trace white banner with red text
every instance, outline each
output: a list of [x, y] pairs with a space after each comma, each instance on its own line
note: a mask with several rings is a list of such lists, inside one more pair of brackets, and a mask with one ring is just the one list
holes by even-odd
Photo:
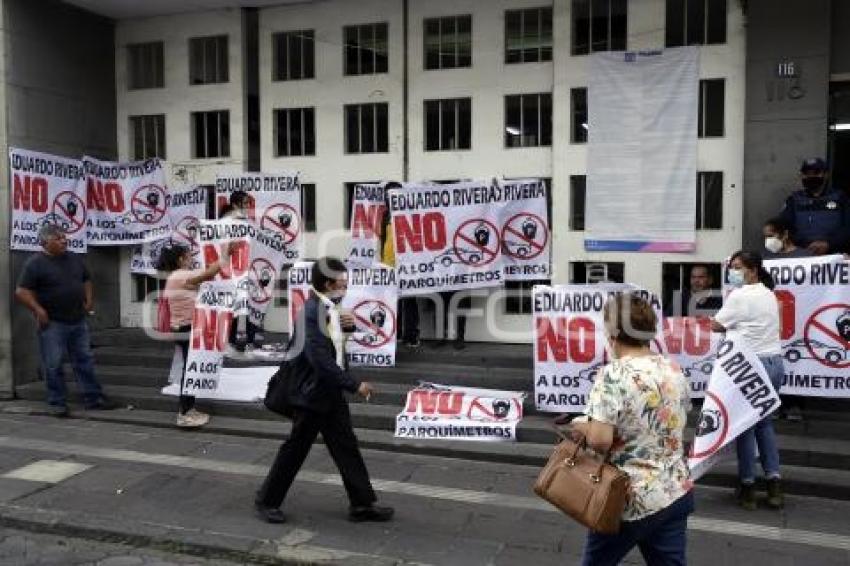
[[352, 198], [352, 205], [350, 229], [351, 239], [347, 263], [351, 265], [367, 266], [381, 261], [381, 253], [380, 246], [384, 228], [383, 221], [386, 210], [385, 189], [383, 184], [359, 184], [354, 186]]
[[86, 224], [86, 200], [85, 184], [79, 183], [84, 177], [84, 170], [81, 161], [23, 149], [9, 148], [10, 185], [12, 192], [12, 217], [10, 241], [11, 250], [40, 251], [42, 247], [38, 237], [39, 229], [46, 224], [55, 224], [66, 232], [68, 250], [77, 253], [85, 253], [87, 249]]
[[524, 393], [422, 383], [408, 393], [403, 411], [396, 416], [395, 437], [415, 440], [432, 439], [484, 441], [516, 441], [516, 428], [522, 419]]
[[233, 311], [237, 296], [235, 281], [229, 280], [216, 280], [201, 284], [197, 297], [193, 314], [191, 335], [182, 390], [182, 394], [205, 398], [216, 398], [219, 383], [219, 377], [229, 340], [230, 329], [233, 319]]

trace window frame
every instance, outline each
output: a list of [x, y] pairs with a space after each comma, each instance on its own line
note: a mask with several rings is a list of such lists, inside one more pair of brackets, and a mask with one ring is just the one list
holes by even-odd
[[[132, 160], [142, 160], [152, 158], [166, 159], [166, 143], [167, 139], [166, 132], [166, 114], [145, 114], [128, 116], [130, 135], [130, 147], [132, 147]], [[154, 122], [154, 127], [155, 139], [154, 143], [155, 149], [155, 155], [149, 155], [147, 151], [146, 137], [147, 121], [150, 120]], [[137, 151], [138, 147], [136, 137], [139, 124], [141, 124], [142, 144], [143, 151], [141, 156]]]
[[[504, 96], [504, 149], [516, 149], [536, 147], [552, 147], [552, 118], [553, 112], [552, 101], [552, 93], [541, 92], [535, 93], [512, 94]], [[536, 121], [536, 143], [526, 143], [525, 126], [526, 112], [525, 97], [536, 97], [537, 112]], [[519, 116], [520, 120], [518, 134], [511, 134], [509, 130], [509, 99], [519, 99]], [[544, 115], [544, 101], [548, 99], [549, 120]], [[519, 145], [511, 145], [510, 140], [515, 138], [519, 140]], [[545, 135], [547, 120], [548, 122], [548, 142]]]
[[[423, 18], [423, 70], [427, 71], [457, 69], [467, 69], [473, 67], [473, 21], [472, 14], [453, 15]], [[436, 23], [438, 27], [437, 42], [438, 66], [429, 66], [428, 60], [429, 36], [428, 29], [429, 23]], [[450, 20], [454, 28], [452, 45], [454, 62], [451, 66], [443, 65], [443, 58], [449, 44], [443, 40], [443, 28]], [[469, 22], [468, 64], [462, 64], [463, 53], [460, 40], [461, 33], [459, 23], [466, 20]]]
[[[703, 139], [722, 138], [726, 137], [725, 123], [726, 115], [726, 81], [725, 77], [718, 77], [714, 78], [702, 78], [699, 80], [698, 105], [698, 118], [697, 133], [699, 139]], [[708, 111], [709, 107], [708, 93], [710, 85], [719, 85], [720, 85], [721, 114], [720, 119], [721, 130], [719, 134], [706, 134], [709, 123]]]
[[[570, 201], [570, 210], [568, 222], [568, 227], [571, 232], [583, 232], [586, 228], [586, 175], [570, 175], [569, 197]], [[581, 193], [581, 214], [577, 216], [577, 211], [578, 207], [576, 206], [577, 194], [580, 187]]]
[[[701, 7], [702, 29], [697, 40], [690, 32], [690, 24], [688, 15], [690, 2], [686, 0], [665, 0], [665, 48], [695, 45], [721, 45], [727, 43], [728, 35], [728, 0], [701, 0], [702, 8]], [[676, 32], [677, 36], [673, 36], [671, 18], [671, 13], [676, 7], [680, 8], [681, 29]], [[717, 37], [711, 38], [713, 26], [718, 20], [722, 21], [722, 32], [714, 31], [718, 33]], [[717, 16], [716, 20], [711, 16]]]
[[[231, 154], [230, 149], [230, 134], [229, 109], [219, 110], [195, 111], [191, 112], [192, 159], [214, 159], [229, 158]], [[208, 142], [209, 138], [207, 132], [209, 125], [207, 121], [212, 114], [215, 114], [217, 118], [216, 122], [217, 136], [217, 143], [220, 154], [215, 155], [209, 155]], [[205, 148], [204, 155], [200, 156], [197, 145], [197, 124], [196, 120], [202, 116], [204, 117], [204, 134], [203, 136]], [[226, 123], [226, 143], [223, 143], [222, 130], [222, 123]]]
[[[504, 14], [504, 63], [508, 65], [528, 63], [538, 63], [551, 62], [553, 58], [554, 45], [553, 20], [553, 10], [551, 6], [536, 7], [506, 10]], [[526, 60], [526, 50], [525, 43], [526, 39], [525, 26], [526, 15], [531, 12], [537, 12], [538, 22], [536, 40], [538, 44], [537, 51], [537, 59]], [[512, 61], [509, 55], [509, 17], [519, 15], [519, 60]], [[549, 21], [548, 56], [546, 55], [547, 47], [544, 43], [545, 34], [543, 17], [545, 12], [548, 12]]]
[[[344, 154], [349, 155], [374, 154], [389, 153], [389, 102], [375, 102], [373, 103], [360, 103], [344, 104], [343, 109], [343, 132]], [[372, 136], [373, 150], [364, 150], [364, 110], [368, 107], [372, 114]], [[358, 147], [357, 151], [352, 151], [349, 144], [353, 132], [349, 132], [349, 112], [357, 109], [357, 127]], [[385, 140], [381, 145], [381, 122], [379, 109], [383, 109], [385, 118]], [[380, 149], [383, 144], [384, 149]]]
[[[230, 82], [229, 75], [229, 34], [216, 34], [216, 35], [193, 37], [189, 38], [189, 86], [199, 86], [215, 84], [225, 84]], [[211, 80], [206, 76], [207, 68], [206, 62], [207, 52], [207, 46], [214, 41], [216, 62], [215, 69], [215, 77]], [[195, 59], [199, 52], [202, 57], [202, 64], [201, 64], [203, 79], [197, 82], [194, 81], [193, 75], [196, 62]], [[223, 57], [222, 54], [222, 45], [223, 47]]]
[[[589, 111], [587, 93], [588, 87], [575, 87], [570, 89], [570, 144], [586, 144], [588, 140], [589, 127], [584, 127], [588, 122]], [[580, 99], [583, 93], [583, 112], [579, 109], [582, 102]], [[584, 122], [580, 122], [582, 114], [584, 118]], [[581, 132], [581, 136], [576, 135]]]
[[[300, 183], [301, 193], [302, 232], [307, 233], [315, 233], [317, 229], [316, 206], [317, 188], [315, 183]], [[312, 211], [312, 215], [308, 215], [305, 211]]]
[[[315, 106], [303, 107], [273, 108], [273, 117], [274, 156], [277, 158], [300, 157], [316, 156], [316, 133]], [[292, 131], [290, 122], [294, 113], [298, 113], [300, 122], [300, 153], [293, 153], [292, 148]], [[286, 126], [285, 130], [287, 153], [280, 152], [281, 147], [280, 140], [281, 135], [280, 120], [284, 114], [286, 118]], [[309, 114], [312, 125], [312, 131], [308, 130], [306, 118]], [[308, 142], [308, 140], [312, 140], [312, 148]]]
[[[165, 84], [164, 75], [164, 41], [151, 41], [149, 42], [140, 42], [127, 44], [125, 53], [126, 55], [127, 89], [131, 91], [164, 88]], [[142, 74], [145, 79], [152, 79], [151, 84], [143, 80], [136, 81]], [[136, 63], [148, 68], [135, 68]], [[143, 55], [148, 58], [143, 61], [138, 58]], [[145, 49], [151, 51], [146, 53]]]
[[[569, 278], [570, 284], [585, 284], [589, 281], [588, 276], [588, 268], [592, 266], [604, 266], [606, 274], [604, 280], [594, 280], [593, 283], [603, 282], [624, 283], [626, 279], [626, 266], [625, 262], [619, 261], [598, 261], [585, 260], [581, 261], [569, 261]], [[609, 278], [610, 269], [618, 269], [623, 271], [620, 280]], [[584, 270], [584, 280], [580, 281], [576, 276], [575, 269], [579, 266], [583, 266]]]
[[[343, 69], [343, 76], [364, 76], [380, 74], [385, 74], [389, 72], [389, 23], [385, 21], [372, 23], [347, 25], [343, 27], [343, 55], [342, 59]], [[372, 37], [372, 71], [363, 71], [362, 67], [363, 61], [363, 51], [368, 50], [363, 45], [361, 39], [363, 30], [371, 27]], [[347, 51], [350, 47], [356, 50], [357, 72], [352, 72], [348, 67], [349, 60]], [[384, 50], [382, 54], [378, 48], [378, 32], [381, 27], [384, 32]], [[357, 43], [353, 46], [349, 46], [347, 33], [355, 29], [357, 36]], [[377, 68], [380, 60], [380, 55], [383, 55], [383, 60], [385, 67], [382, 71]]]
[[[571, 36], [570, 55], [575, 56], [583, 56], [598, 52], [628, 50], [628, 0], [571, 0], [570, 9], [571, 23], [570, 21]], [[594, 4], [598, 1], [605, 1], [607, 5], [606, 28], [606, 43], [604, 49], [594, 49]], [[579, 25], [577, 18], [579, 11], [578, 6], [581, 2], [587, 6], [587, 45], [583, 47], [576, 44]], [[622, 3], [623, 15], [623, 34], [622, 38], [614, 36], [614, 27], [615, 3]]]
[[[289, 30], [274, 32], [272, 36], [272, 82], [294, 81], [315, 79], [316, 74], [315, 55], [315, 29], [302, 29], [298, 30]], [[300, 60], [300, 76], [294, 78], [290, 64], [291, 58], [289, 50], [292, 48], [289, 41], [293, 38], [299, 38], [299, 47], [301, 55]], [[280, 44], [281, 40], [286, 40], [284, 56], [285, 63], [281, 67], [281, 51]], [[308, 66], [304, 46], [310, 44], [309, 62]]]
[[[723, 211], [724, 197], [723, 193], [724, 183], [724, 172], [721, 170], [713, 170], [711, 171], [698, 171], [696, 183], [696, 201], [695, 224], [696, 230], [701, 231], [719, 231], [723, 229]], [[706, 186], [710, 183], [717, 183], [719, 187], [711, 187], [719, 192], [719, 209], [716, 213], [719, 223], [718, 225], [707, 226], [706, 217]]]
[[[461, 97], [458, 98], [427, 99], [423, 101], [423, 143], [425, 152], [442, 151], [472, 151], [472, 126], [473, 122], [472, 117], [472, 97]], [[454, 130], [456, 142], [456, 147], [443, 147], [443, 119], [445, 111], [443, 105], [452, 103], [453, 107]], [[429, 149], [428, 136], [428, 104], [437, 104], [438, 126], [437, 130], [438, 136], [438, 148], [434, 149]], [[469, 122], [468, 126], [469, 136], [469, 142], [468, 147], [460, 147], [461, 135], [461, 110], [460, 105], [467, 102], [469, 109]]]

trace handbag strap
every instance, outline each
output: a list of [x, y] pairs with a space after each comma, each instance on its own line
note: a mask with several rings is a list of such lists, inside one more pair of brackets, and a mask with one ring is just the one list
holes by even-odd
[[[571, 442], [575, 442], [576, 447], [572, 455], [565, 459], [564, 464], [570, 467], [574, 467], [580, 450], [587, 450], [587, 439], [585, 434], [579, 433], [580, 439], [576, 441], [557, 426], [553, 426], [555, 432], [562, 440], [566, 440]], [[606, 464], [611, 464], [609, 462], [613, 444], [606, 451], [598, 466], [596, 473], [589, 476], [594, 483], [599, 483], [603, 469]]]

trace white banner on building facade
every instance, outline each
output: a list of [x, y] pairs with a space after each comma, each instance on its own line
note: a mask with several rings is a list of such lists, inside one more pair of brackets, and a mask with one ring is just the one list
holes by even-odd
[[350, 230], [351, 234], [351, 240], [348, 258], [347, 262], [351, 265], [358, 265], [367, 266], [381, 261], [381, 254], [380, 245], [384, 227], [383, 222], [386, 210], [385, 188], [383, 184], [359, 184], [354, 187], [352, 199], [352, 206]]
[[700, 415], [693, 444], [688, 459], [692, 480], [696, 480], [711, 467], [720, 451], [742, 433], [773, 412], [780, 406], [780, 400], [761, 361], [747, 348], [741, 337], [728, 331], [717, 346], [716, 359]]
[[516, 441], [516, 427], [523, 417], [523, 393], [423, 383], [408, 393], [404, 409], [396, 418], [395, 437], [417, 440], [430, 439], [489, 441]]
[[169, 236], [171, 231], [170, 220], [167, 213], [167, 192], [163, 164], [159, 159], [123, 163], [101, 161], [88, 157], [83, 157], [83, 165], [86, 176], [77, 182], [86, 189], [87, 229], [88, 245], [97, 246], [139, 244]]
[[237, 296], [235, 283], [231, 280], [207, 281], [200, 286], [193, 315], [191, 337], [184, 378], [182, 394], [204, 398], [215, 397], [226, 349], [229, 342], [230, 329], [233, 318], [233, 309]]
[[699, 69], [699, 49], [694, 46], [652, 51], [600, 52], [589, 56], [587, 189], [585, 247], [589, 251], [689, 252], [695, 249], [695, 194]]
[[85, 178], [81, 161], [23, 149], [9, 148], [10, 185], [12, 193], [12, 215], [10, 245], [11, 249], [25, 251], [40, 251], [42, 247], [38, 237], [39, 229], [46, 224], [55, 224], [66, 232], [68, 250], [77, 253], [85, 253], [87, 249], [86, 224], [86, 197], [85, 184], [79, 182]]
[[551, 260], [550, 256], [551, 240], [547, 207], [547, 188], [542, 180], [534, 179], [521, 180], [499, 181], [505, 192], [504, 208], [502, 214], [500, 238], [504, 263], [504, 272], [506, 281], [538, 280], [551, 278]]

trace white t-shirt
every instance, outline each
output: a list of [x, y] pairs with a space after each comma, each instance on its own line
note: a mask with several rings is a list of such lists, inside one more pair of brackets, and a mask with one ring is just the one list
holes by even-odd
[[715, 320], [728, 330], [733, 330], [739, 332], [749, 348], [758, 356], [767, 356], [781, 354], [779, 305], [774, 293], [761, 283], [744, 286], [734, 290], [728, 295], [720, 311], [715, 315]]

